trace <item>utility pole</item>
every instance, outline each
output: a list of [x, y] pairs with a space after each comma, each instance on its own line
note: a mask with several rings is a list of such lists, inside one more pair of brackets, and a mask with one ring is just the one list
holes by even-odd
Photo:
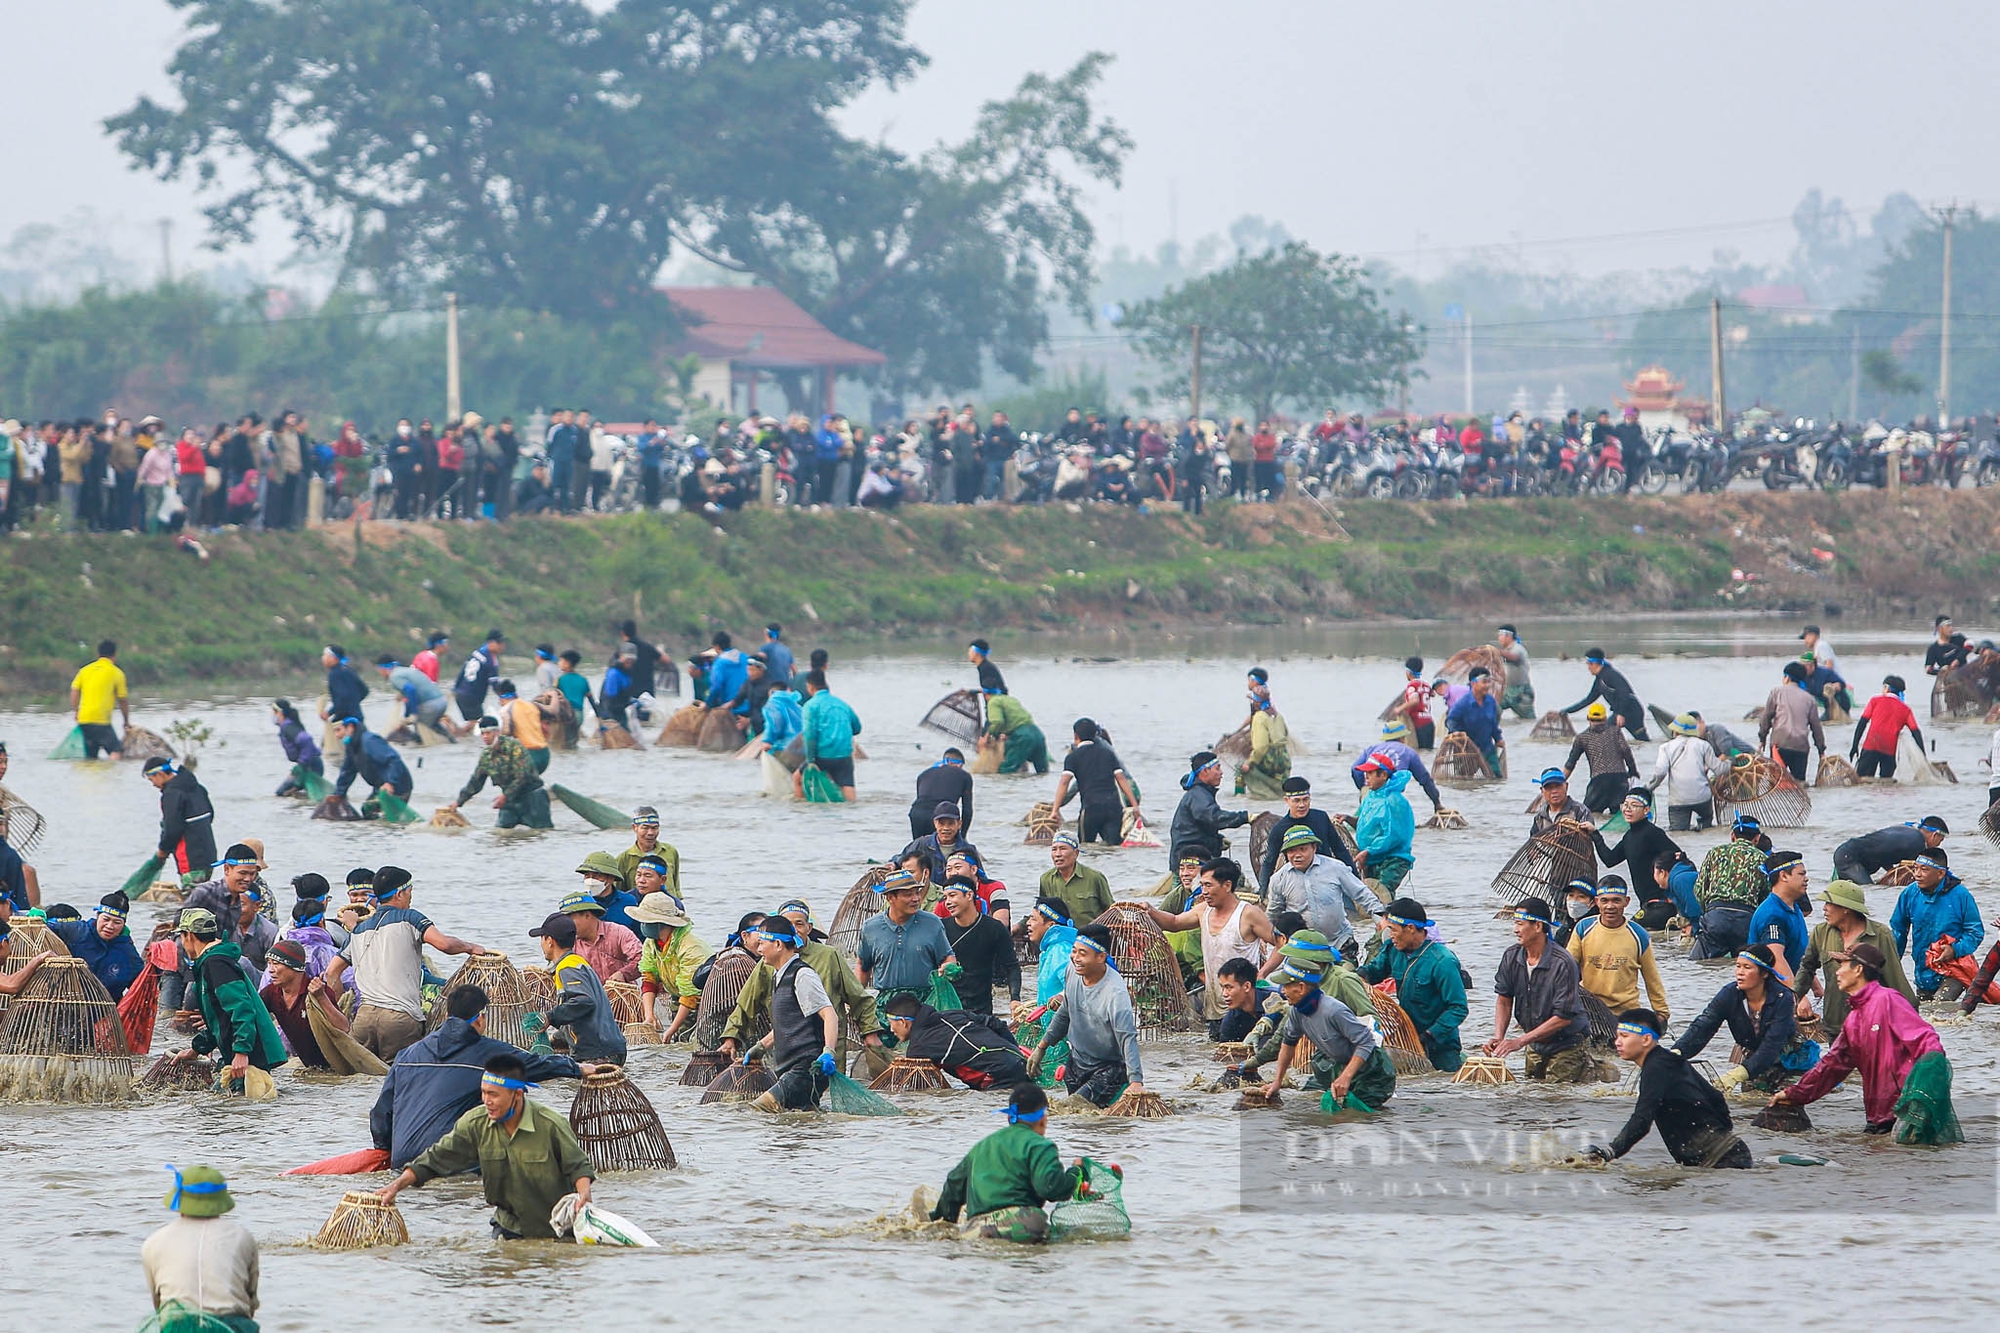
[[1850, 363], [1850, 391], [1848, 405], [1847, 419], [1850, 424], [1858, 422], [1858, 394], [1860, 370], [1860, 330], [1858, 322], [1851, 331]]
[[1464, 380], [1465, 414], [1470, 417], [1475, 413], [1473, 379], [1473, 318], [1469, 309], [1465, 312], [1464, 325]]
[[1715, 430], [1727, 438], [1728, 431], [1719, 297], [1711, 297], [1711, 358], [1712, 392], [1714, 414], [1713, 425]]
[[458, 306], [455, 292], [446, 292], [446, 417], [448, 421], [461, 417], [461, 391], [458, 325]]
[[1202, 326], [1197, 323], [1192, 326], [1192, 357], [1190, 421], [1200, 420], [1202, 332]]
[[1943, 236], [1941, 322], [1940, 361], [1936, 429], [1942, 431], [1948, 428], [1949, 419], [1952, 298], [1953, 236], [1956, 203], [1941, 210]]

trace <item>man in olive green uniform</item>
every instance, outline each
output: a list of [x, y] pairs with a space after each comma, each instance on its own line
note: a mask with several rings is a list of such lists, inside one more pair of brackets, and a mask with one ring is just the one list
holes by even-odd
[[626, 890], [643, 897], [643, 892], [636, 883], [635, 874], [640, 861], [647, 856], [657, 856], [665, 864], [660, 888], [685, 901], [680, 884], [680, 856], [675, 847], [660, 840], [661, 819], [653, 806], [641, 806], [633, 813], [632, 826], [635, 842], [617, 859]]
[[571, 1192], [588, 1204], [595, 1170], [563, 1115], [527, 1098], [524, 1063], [516, 1056], [499, 1055], [485, 1063], [480, 1092], [482, 1105], [464, 1113], [447, 1136], [411, 1163], [379, 1196], [389, 1204], [402, 1189], [421, 1186], [432, 1179], [478, 1169], [486, 1202], [496, 1209], [490, 1226], [498, 1239], [555, 1239], [550, 1215], [556, 1204]]
[[963, 1210], [967, 1215], [960, 1234], [1022, 1242], [1039, 1242], [1048, 1238], [1049, 1221], [1042, 1205], [1074, 1198], [1081, 1174], [1077, 1167], [1063, 1168], [1056, 1146], [1046, 1139], [1047, 1097], [1041, 1088], [1031, 1082], [1017, 1085], [1004, 1112], [1009, 1125], [977, 1143], [947, 1176], [931, 1219], [957, 1223]]

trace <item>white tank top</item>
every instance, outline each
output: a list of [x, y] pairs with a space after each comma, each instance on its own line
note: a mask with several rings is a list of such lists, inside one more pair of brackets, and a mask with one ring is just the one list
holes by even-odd
[[1242, 958], [1260, 970], [1266, 955], [1266, 947], [1261, 941], [1244, 938], [1239, 929], [1244, 902], [1239, 900], [1227, 920], [1215, 929], [1215, 909], [1207, 903], [1202, 903], [1200, 932], [1207, 992], [1214, 1008], [1220, 1009], [1219, 967], [1229, 958]]

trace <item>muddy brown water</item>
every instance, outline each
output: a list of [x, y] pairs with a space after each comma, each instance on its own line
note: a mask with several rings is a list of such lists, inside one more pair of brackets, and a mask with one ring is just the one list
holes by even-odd
[[[1816, 1130], [1791, 1137], [1748, 1128], [1753, 1102], [1736, 1104], [1759, 1168], [1707, 1177], [1675, 1167], [1655, 1137], [1589, 1184], [1611, 1211], [1583, 1213], [1553, 1189], [1540, 1201], [1461, 1213], [1420, 1204], [1371, 1212], [1302, 1203], [1243, 1210], [1240, 1165], [1323, 1123], [1305, 1094], [1245, 1120], [1227, 1096], [1189, 1089], [1216, 1069], [1201, 1041], [1148, 1045], [1146, 1081], [1182, 1111], [1166, 1121], [1054, 1120], [1060, 1150], [1119, 1161], [1135, 1226], [1130, 1241], [1022, 1250], [877, 1227], [998, 1123], [994, 1094], [905, 1096], [899, 1120], [764, 1118], [678, 1086], [685, 1049], [638, 1048], [631, 1071], [664, 1117], [682, 1169], [601, 1181], [598, 1200], [651, 1230], [661, 1250], [625, 1253], [489, 1241], [476, 1184], [438, 1183], [401, 1200], [415, 1244], [394, 1250], [329, 1255], [302, 1246], [354, 1180], [280, 1177], [285, 1167], [365, 1145], [374, 1082], [281, 1075], [278, 1102], [251, 1107], [202, 1094], [142, 1101], [122, 1109], [0, 1106], [13, 1197], [0, 1226], [14, 1260], [0, 1271], [4, 1328], [126, 1329], [146, 1314], [138, 1242], [163, 1220], [164, 1162], [211, 1162], [229, 1174], [242, 1222], [262, 1241], [265, 1328], [569, 1325], [600, 1328], [803, 1319], [841, 1327], [1029, 1320], [1227, 1328], [1294, 1320], [1314, 1287], [1358, 1312], [1419, 1321], [1616, 1309], [1643, 1323], [1795, 1319], [1801, 1298], [1853, 1264], [1876, 1312], [1990, 1318], [2000, 1281], [1977, 1254], [2000, 1237], [1993, 1206], [2000, 1016], [1937, 1010], [1968, 1142], [1951, 1150], [1907, 1149], [1862, 1135], [1858, 1090], [1847, 1088], [1813, 1108]], [[755, 765], [678, 750], [559, 755], [550, 778], [620, 806], [658, 805], [701, 936], [714, 945], [742, 911], [805, 895], [823, 924], [867, 860], [901, 848], [913, 777], [946, 742], [915, 725], [930, 701], [971, 681], [971, 670], [944, 653], [835, 659], [834, 684], [866, 723], [857, 805], [815, 808], [764, 799]], [[1057, 743], [1080, 713], [1105, 723], [1164, 829], [1187, 756], [1241, 722], [1243, 669], [1261, 661], [1326, 808], [1354, 809], [1347, 769], [1414, 645], [1436, 662], [1486, 628], [1429, 625], [1205, 634], [1168, 642], [1022, 640], [1003, 663], [1011, 686]], [[416, 903], [446, 930], [529, 958], [527, 931], [572, 885], [583, 854], [627, 845], [558, 809], [553, 833], [496, 834], [482, 799], [467, 833], [310, 822], [307, 806], [270, 795], [286, 771], [263, 699], [140, 701], [144, 725], [197, 716], [216, 731], [199, 764], [217, 804], [219, 841], [262, 836], [274, 885], [312, 869], [338, 883], [352, 865], [404, 864], [416, 874]], [[1569, 654], [1604, 640], [1646, 700], [1739, 724], [1795, 649], [1789, 623], [1683, 619], [1525, 624], [1542, 708], [1581, 698], [1588, 678]], [[51, 821], [38, 863], [47, 900], [87, 906], [150, 854], [157, 802], [131, 766], [41, 760], [69, 724], [48, 712], [0, 714], [14, 760], [6, 783]], [[1468, 1046], [1491, 1030], [1491, 971], [1509, 936], [1486, 887], [1525, 833], [1530, 774], [1564, 754], [1509, 722], [1512, 782], [1454, 793], [1469, 830], [1419, 833], [1411, 892], [1428, 905], [1475, 978]], [[2000, 914], [2000, 854], [1970, 830], [1985, 801], [1990, 727], [1926, 723], [1963, 785], [1815, 791], [1811, 826], [1773, 836], [1806, 853], [1817, 890], [1842, 836], [1936, 811], [1958, 830], [1946, 845], [1989, 919]], [[1411, 1133], [1484, 1124], [1523, 1144], [1623, 1121], [1627, 1093], [1454, 1086], [1437, 1076], [1404, 1080], [1378, 1125]], [[971, 837], [1021, 902], [1047, 862], [1014, 822], [1053, 789], [1054, 778], [982, 778]], [[1845, 673], [1865, 695], [1888, 669], [1905, 673], [1922, 714], [1921, 630], [1852, 627], [1838, 634]], [[473, 762], [470, 745], [411, 751], [420, 811], [449, 800]], [[1663, 945], [1661, 958], [1678, 1029], [1728, 977]], [[1150, 890], [1164, 869], [1162, 851], [1092, 852], [1122, 897]], [[1457, 1187], [1517, 1183], [1538, 1173], [1497, 1163], [1454, 1175]], [[1931, 1216], [1931, 1200], [1969, 1185], [1984, 1209]], [[1831, 1158], [1818, 1168], [1768, 1164], [1783, 1151]], [[1886, 917], [1896, 891], [1873, 889], [1870, 904]], [[1684, 838], [1697, 860], [1720, 835]], [[538, 1095], [564, 1107], [572, 1090], [556, 1084]], [[1298, 1178], [1337, 1179], [1339, 1168], [1313, 1165]]]

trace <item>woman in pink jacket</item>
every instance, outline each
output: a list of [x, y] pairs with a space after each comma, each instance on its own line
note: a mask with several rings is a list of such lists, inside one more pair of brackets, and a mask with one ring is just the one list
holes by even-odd
[[1793, 1086], [1776, 1094], [1771, 1104], [1807, 1105], [1829, 1093], [1853, 1070], [1861, 1073], [1867, 1133], [1880, 1134], [1895, 1129], [1898, 1142], [1940, 1145], [1964, 1141], [1950, 1098], [1951, 1070], [1938, 1035], [1903, 995], [1878, 983], [1887, 960], [1876, 946], [1863, 943], [1835, 956], [1837, 982], [1851, 1003], [1840, 1033], [1824, 1057]]

